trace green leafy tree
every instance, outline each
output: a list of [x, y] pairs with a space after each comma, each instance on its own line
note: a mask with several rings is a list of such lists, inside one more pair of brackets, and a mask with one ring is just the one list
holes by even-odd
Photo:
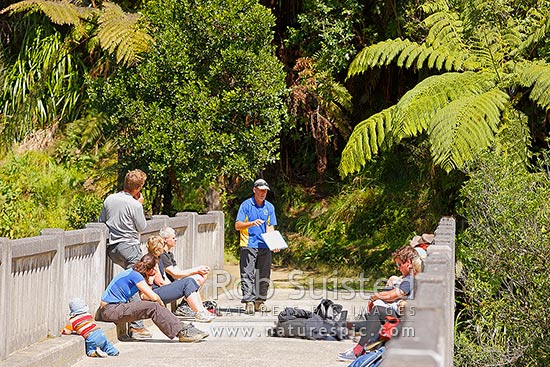
[[120, 149], [119, 159], [125, 167], [141, 167], [149, 174], [148, 182], [155, 188], [154, 211], [171, 210], [174, 196], [179, 200], [188, 188], [205, 187], [212, 185], [222, 186], [225, 178], [235, 177], [253, 178], [268, 164], [276, 161], [281, 126], [286, 118], [284, 99], [286, 91], [282, 66], [276, 59], [272, 45], [274, 18], [267, 9], [251, 0], [167, 1], [154, 0], [147, 3], [144, 13], [150, 21], [156, 42], [154, 49], [137, 67], [121, 71], [105, 82], [99, 80], [93, 93], [98, 107], [107, 112], [114, 126]]
[[543, 41], [550, 27], [549, 4], [546, 0], [535, 4], [526, 3], [516, 7], [513, 2], [488, 3], [472, 0], [449, 2], [443, 0], [424, 3], [420, 8], [428, 15], [421, 24], [426, 32], [420, 32], [419, 42], [398, 38], [377, 43], [362, 50], [353, 61], [348, 72], [349, 77], [395, 62], [400, 67], [410, 69], [429, 68], [437, 73], [424, 79], [402, 96], [397, 103], [369, 117], [356, 126], [342, 155], [340, 170], [343, 175], [358, 171], [366, 162], [382, 151], [406, 138], [426, 133], [430, 142], [433, 162], [448, 171], [463, 167], [481, 151], [495, 143], [495, 138], [508, 121], [525, 121], [521, 96], [526, 96], [545, 111], [550, 104], [550, 65], [536, 54], [537, 46]]

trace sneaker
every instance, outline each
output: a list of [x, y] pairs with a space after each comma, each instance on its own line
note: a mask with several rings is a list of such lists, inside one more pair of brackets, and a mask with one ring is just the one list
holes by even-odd
[[107, 353], [103, 351], [98, 347], [97, 347], [95, 351], [88, 355], [91, 357], [96, 357], [105, 358], [109, 355]]
[[255, 303], [253, 302], [246, 302], [245, 307], [244, 313], [248, 315], [254, 315], [255, 313]]
[[195, 317], [195, 312], [187, 305], [182, 305], [179, 307], [173, 312], [175, 316], [176, 316], [183, 319], [193, 320]]
[[140, 340], [141, 339], [148, 339], [152, 338], [152, 334], [149, 330], [144, 327], [142, 328], [130, 328], [129, 331], [129, 335], [131, 338]]
[[263, 313], [272, 311], [272, 309], [265, 304], [265, 301], [260, 301], [256, 300], [254, 304], [254, 308], [256, 312], [261, 312]]
[[205, 310], [204, 311], [200, 311], [196, 313], [195, 314], [194, 319], [196, 322], [200, 322], [207, 323], [212, 322], [216, 317], [215, 315]]
[[354, 361], [357, 357], [354, 353], [354, 352], [353, 348], [351, 348], [347, 350], [338, 354], [338, 361], [346, 361], [344, 362]]
[[178, 336], [180, 342], [195, 342], [203, 339], [209, 336], [209, 334], [200, 330], [196, 328], [191, 324], [188, 325], [178, 332], [177, 336]]

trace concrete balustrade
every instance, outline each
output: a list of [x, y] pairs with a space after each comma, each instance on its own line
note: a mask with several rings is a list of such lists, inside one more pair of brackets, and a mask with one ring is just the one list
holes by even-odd
[[[114, 275], [123, 270], [118, 266], [113, 264], [106, 256], [108, 232], [104, 223], [89, 223], [85, 229], [68, 231], [57, 229], [44, 229], [39, 236], [13, 240], [0, 237], [0, 360], [4, 360], [12, 353], [44, 339], [58, 336], [68, 317], [68, 301], [74, 297], [81, 297], [87, 302], [92, 312], [99, 306], [101, 294]], [[224, 256], [224, 216], [222, 212], [210, 212], [201, 216], [196, 213], [178, 213], [175, 217], [155, 216], [147, 222], [147, 228], [141, 233], [142, 249], [146, 254], [145, 243], [150, 236], [156, 235], [163, 226], [170, 226], [175, 229], [178, 241], [174, 254], [179, 266], [184, 269], [204, 263], [214, 269], [222, 269]]]
[[454, 315], [455, 305], [454, 294], [455, 272], [455, 220], [451, 217], [443, 217], [440, 221], [436, 230], [434, 242], [428, 249], [428, 255], [424, 260], [424, 272], [416, 276], [414, 298], [408, 301], [404, 314], [401, 319], [402, 331], [400, 336], [392, 339], [388, 342], [381, 366], [386, 367], [448, 367], [453, 366], [454, 340]]

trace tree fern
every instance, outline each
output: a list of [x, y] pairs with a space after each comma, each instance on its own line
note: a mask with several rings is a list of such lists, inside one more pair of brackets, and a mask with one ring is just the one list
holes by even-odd
[[351, 63], [348, 72], [348, 78], [362, 73], [371, 68], [385, 66], [389, 64], [396, 59], [398, 66], [410, 67], [416, 61], [416, 68], [422, 68], [426, 61], [426, 66], [440, 70], [444, 69], [448, 71], [471, 70], [478, 68], [479, 64], [473, 60], [468, 58], [466, 54], [444, 47], [434, 48], [425, 44], [420, 44], [407, 40], [396, 39], [381, 42], [363, 49]]
[[147, 51], [153, 40], [147, 33], [139, 30], [139, 15], [126, 13], [117, 5], [112, 3], [105, 3], [99, 18], [99, 26], [97, 36], [102, 47], [115, 56], [117, 63], [129, 64], [135, 61], [139, 60], [139, 55]]
[[[503, 9], [510, 13], [496, 12], [500, 7], [496, 4], [475, 0], [453, 5], [464, 5], [463, 9], [452, 9], [445, 0], [427, 2], [421, 7], [428, 15], [422, 24], [427, 28], [426, 40], [421, 44], [404, 39], [389, 40], [367, 47], [359, 53], [348, 69], [348, 78], [366, 71], [371, 68], [384, 66], [395, 60], [397, 66], [406, 68], [423, 67], [448, 71], [424, 79], [401, 97], [394, 107], [373, 116], [357, 125], [345, 149], [347, 156], [342, 157], [341, 172], [345, 174], [358, 170], [364, 160], [358, 157], [359, 152], [364, 152], [366, 161], [380, 150], [380, 140], [374, 137], [392, 136], [391, 140], [387, 139], [381, 140], [385, 144], [397, 142], [404, 138], [424, 133], [428, 134], [434, 162], [448, 171], [455, 168], [463, 168], [480, 150], [495, 144], [495, 135], [501, 128], [504, 109], [510, 109], [509, 116], [515, 116], [520, 112], [513, 109], [523, 92], [519, 87], [530, 88], [529, 98], [547, 111], [550, 106], [550, 65], [543, 61], [530, 61], [524, 58], [524, 51], [542, 39], [550, 29], [550, 22], [547, 15], [548, 1], [543, 0], [539, 8], [527, 9], [528, 19], [514, 13], [519, 9], [507, 3]], [[385, 121], [379, 125], [392, 130], [372, 132], [375, 121]]]
[[339, 168], [341, 174], [346, 175], [358, 171], [366, 162], [374, 157], [382, 147], [390, 146], [393, 116], [392, 115], [397, 107], [393, 106], [378, 113], [359, 123], [354, 130], [342, 154], [341, 162]]
[[[72, 25], [79, 30], [75, 33], [80, 35], [88, 42], [93, 43], [93, 35], [84, 34], [84, 23], [96, 24], [97, 31], [95, 35], [98, 39], [101, 48], [114, 55], [117, 62], [127, 65], [139, 61], [141, 53], [147, 52], [153, 40], [146, 32], [140, 29], [140, 18], [138, 14], [132, 13], [126, 13], [116, 4], [106, 1], [102, 2], [102, 8], [79, 7], [65, 0], [24, 0], [4, 8], [0, 13], [13, 13], [34, 11], [38, 10], [44, 13], [53, 23], [61, 25]], [[82, 40], [74, 40], [79, 42]]]
[[463, 37], [462, 33], [463, 29], [462, 22], [459, 17], [455, 12], [445, 11], [441, 11], [431, 15], [424, 20], [424, 24], [429, 28], [429, 31], [425, 41], [426, 44], [429, 45], [435, 49], [442, 47], [453, 50], [460, 50], [464, 48]]

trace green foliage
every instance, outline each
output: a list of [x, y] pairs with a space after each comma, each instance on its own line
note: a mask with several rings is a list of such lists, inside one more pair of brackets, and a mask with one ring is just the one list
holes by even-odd
[[100, 201], [82, 187], [86, 177], [76, 170], [56, 164], [53, 159], [42, 153], [28, 152], [23, 154], [11, 154], [5, 157], [0, 163], [0, 236], [11, 238], [20, 238], [38, 235], [43, 228], [59, 228], [66, 229], [77, 228], [88, 222], [96, 220], [101, 208]]
[[347, 139], [352, 131], [349, 125], [350, 115], [353, 107], [351, 94], [341, 83], [343, 74], [356, 52], [355, 44], [361, 31], [360, 26], [362, 6], [357, 0], [336, 1], [332, 0], [305, 0], [302, 5], [302, 11], [297, 17], [295, 24], [287, 29], [288, 37], [285, 42], [284, 52], [289, 52], [290, 61], [283, 55], [283, 61], [288, 62], [293, 69], [293, 73], [289, 73], [291, 92], [289, 107], [293, 124], [284, 127], [283, 138], [286, 142], [282, 153], [288, 155], [289, 163], [299, 170], [311, 170], [315, 166], [318, 175], [322, 176], [332, 169], [330, 160], [337, 149], [340, 137]]
[[98, 21], [98, 26], [96, 36], [99, 42], [100, 47], [105, 50], [110, 54], [114, 55], [117, 63], [125, 65], [131, 65], [141, 60], [143, 54], [149, 51], [150, 45], [154, 42], [152, 37], [142, 29], [144, 24], [141, 20], [139, 14], [133, 13], [126, 13], [117, 5], [110, 2], [104, 1], [103, 6], [100, 11], [96, 13]]
[[[364, 163], [390, 143], [397, 143], [406, 137], [411, 137], [426, 132], [431, 143], [434, 162], [447, 171], [454, 169], [465, 169], [466, 164], [474, 159], [479, 152], [495, 144], [495, 135], [502, 123], [502, 113], [509, 108], [521, 111], [521, 87], [533, 89], [528, 97], [545, 110], [549, 105], [549, 92], [548, 65], [545, 60], [538, 60], [526, 52], [525, 40], [537, 33], [534, 39], [541, 39], [540, 30], [548, 31], [546, 17], [532, 16], [538, 12], [536, 6], [528, 4], [520, 11], [509, 2], [502, 7], [473, 0], [450, 3], [445, 1], [427, 2], [422, 9], [430, 13], [422, 23], [428, 32], [422, 43], [399, 39], [389, 40], [367, 47], [359, 53], [350, 66], [348, 73], [350, 77], [396, 61], [398, 66], [408, 68], [428, 67], [446, 71], [442, 74], [428, 77], [420, 82], [403, 96], [391, 111], [387, 109], [359, 124], [348, 144], [353, 146], [345, 149], [340, 166], [341, 175], [346, 175], [360, 170]], [[374, 129], [375, 124], [386, 130]]]
[[354, 56], [356, 52], [353, 42], [356, 37], [355, 30], [361, 18], [362, 5], [356, 0], [335, 1], [331, 0], [304, 0], [303, 5], [303, 12], [297, 16], [297, 28], [290, 28], [286, 46], [300, 49], [303, 57], [312, 57], [315, 61], [318, 70], [340, 73], [348, 67], [350, 61]]
[[74, 197], [66, 214], [68, 227], [76, 229], [85, 227], [87, 223], [95, 222], [98, 220], [102, 205], [102, 199], [89, 193], [79, 193]]
[[155, 49], [135, 68], [121, 71], [107, 81], [96, 80], [91, 95], [97, 109], [105, 112], [116, 129], [113, 133], [120, 150], [123, 169], [141, 167], [148, 175], [148, 184], [157, 188], [156, 195], [162, 198], [165, 210], [171, 210], [172, 198], [182, 194], [186, 185], [194, 189], [200, 186], [207, 187], [219, 177], [235, 176], [252, 178], [269, 163], [277, 160], [278, 135], [286, 115], [283, 99], [286, 93], [281, 65], [275, 57], [272, 42], [274, 19], [267, 9], [250, 0], [235, 1], [211, 0], [197, 4], [192, 1], [149, 1], [144, 12], [154, 29]]
[[[547, 258], [549, 252], [550, 205], [547, 199], [550, 192], [550, 182], [548, 174], [536, 167], [530, 171], [513, 156], [486, 154], [468, 171], [470, 178], [461, 191], [462, 203], [461, 213], [467, 219], [468, 227], [462, 236], [457, 248], [457, 255], [462, 263], [462, 272], [458, 278], [457, 307], [458, 312], [456, 333], [455, 364], [462, 366], [546, 366], [550, 353], [546, 339], [550, 331], [547, 302], [550, 292]], [[543, 160], [544, 168], [548, 166], [548, 160]]]

